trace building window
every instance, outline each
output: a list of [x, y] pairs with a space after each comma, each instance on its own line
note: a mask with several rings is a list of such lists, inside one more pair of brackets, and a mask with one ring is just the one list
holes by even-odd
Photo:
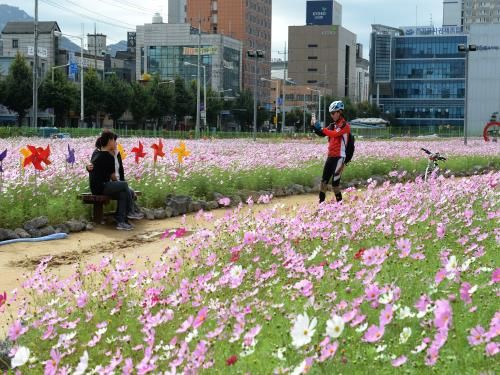
[[310, 48], [315, 48], [319, 46], [316, 44], [308, 44], [309, 49]]
[[315, 80], [308, 80], [307, 83], [316, 83], [319, 81]]
[[12, 42], [12, 48], [16, 49], [19, 48], [18, 41], [18, 39], [13, 39]]
[[308, 60], [317, 60], [318, 57], [316, 56], [308, 56]]
[[308, 72], [317, 72], [318, 69], [316, 68], [308, 68]]

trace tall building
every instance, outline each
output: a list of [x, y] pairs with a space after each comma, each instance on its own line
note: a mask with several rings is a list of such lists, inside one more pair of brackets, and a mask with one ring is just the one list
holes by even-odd
[[461, 127], [464, 122], [465, 90], [465, 56], [458, 51], [458, 44], [467, 44], [467, 36], [463, 34], [460, 27], [435, 28], [431, 27], [406, 27], [396, 28], [380, 25], [372, 25], [370, 59], [370, 94], [372, 99], [386, 115], [393, 117], [397, 125], [420, 126], [438, 126], [443, 125]]
[[200, 73], [202, 82], [205, 70], [206, 88], [211, 87], [214, 91], [231, 90], [233, 96], [240, 92], [241, 84], [241, 42], [228, 36], [201, 33], [201, 38], [197, 30], [187, 23], [175, 24], [163, 23], [161, 16], [157, 15], [153, 18], [153, 22], [136, 27], [135, 47], [136, 57], [136, 79], [140, 80], [145, 73], [159, 75], [161, 80], [172, 80], [179, 76], [188, 81], [195, 79], [197, 75], [198, 45], [200, 45], [201, 65]]
[[[187, 0], [186, 19], [192, 26], [197, 28], [199, 23], [204, 32], [225, 35], [241, 41], [243, 45], [243, 57], [242, 66], [243, 88], [253, 90], [254, 86], [255, 72], [258, 78], [270, 79], [271, 66], [270, 62], [271, 58], [272, 0]], [[258, 97], [260, 101], [269, 102], [270, 98], [270, 86], [268, 81], [258, 81]], [[247, 57], [247, 50], [261, 50], [265, 52], [263, 58]], [[182, 0], [169, 0], [173, 2]]]
[[500, 0], [443, 0], [443, 26], [463, 26], [465, 32], [469, 32], [471, 24], [481, 23], [479, 24], [490, 23], [500, 23]]
[[168, 0], [168, 23], [170, 24], [181, 23], [185, 23], [186, 21], [186, 0]]
[[369, 61], [363, 58], [363, 45], [358, 43], [356, 46], [356, 74], [355, 97], [355, 102], [359, 103], [368, 101], [369, 95]]
[[98, 56], [103, 56], [106, 54], [107, 42], [106, 44], [107, 38], [107, 36], [103, 34], [87, 34], [87, 38], [88, 52], [93, 55]]

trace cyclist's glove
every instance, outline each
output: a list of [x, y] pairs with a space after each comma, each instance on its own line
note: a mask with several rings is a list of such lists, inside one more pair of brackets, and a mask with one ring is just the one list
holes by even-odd
[[317, 135], [323, 137], [324, 137], [324, 135], [322, 131], [323, 127], [322, 129], [320, 122], [316, 122], [312, 127], [313, 132]]

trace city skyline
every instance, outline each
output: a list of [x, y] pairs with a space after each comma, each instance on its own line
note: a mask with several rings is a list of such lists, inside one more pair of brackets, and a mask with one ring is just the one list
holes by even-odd
[[[132, 0], [125, 1], [113, 0], [88, 0], [85, 5], [81, 5], [75, 1], [45, 0], [39, 0], [39, 19], [46, 21], [57, 21], [63, 32], [76, 35], [81, 35], [81, 24], [84, 23], [84, 34], [94, 33], [94, 22], [91, 18], [96, 18], [96, 31], [107, 35], [108, 44], [114, 44], [122, 40], [126, 40], [127, 31], [135, 31], [135, 26], [150, 23], [155, 12], [159, 12], [165, 23], [168, 19], [168, 2], [164, 0], [144, 0], [140, 2]], [[442, 22], [442, 1], [430, 0], [420, 0], [409, 3], [398, 0], [387, 0], [383, 6], [372, 0], [352, 0], [348, 3], [340, 1], [343, 13], [342, 18], [343, 26], [356, 34], [358, 43], [364, 44], [364, 57], [368, 58], [369, 38], [372, 23], [393, 26], [431, 25], [431, 20], [435, 26], [440, 26]], [[288, 26], [296, 26], [305, 25], [306, 17], [306, 0], [273, 0], [272, 51], [272, 58], [284, 58], [283, 52], [288, 36]], [[18, 7], [30, 15], [34, 16], [34, 0], [2, 0], [0, 3]], [[396, 25], [393, 20], [398, 20]]]

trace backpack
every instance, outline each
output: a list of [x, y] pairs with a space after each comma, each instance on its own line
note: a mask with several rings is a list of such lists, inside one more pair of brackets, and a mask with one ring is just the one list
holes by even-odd
[[348, 164], [351, 160], [353, 156], [355, 149], [355, 139], [354, 135], [350, 132], [348, 136], [347, 144], [346, 145], [345, 150], [346, 156], [345, 160], [345, 164]]

